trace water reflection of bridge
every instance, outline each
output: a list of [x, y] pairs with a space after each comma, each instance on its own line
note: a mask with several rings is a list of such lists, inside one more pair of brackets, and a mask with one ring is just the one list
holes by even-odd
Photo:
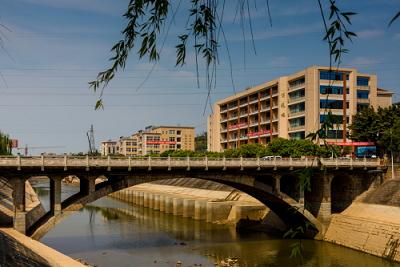
[[[0, 157], [0, 175], [9, 179], [13, 183], [15, 212], [14, 219], [14, 228], [20, 231], [31, 235], [43, 227], [54, 224], [63, 213], [80, 209], [86, 204], [111, 193], [134, 185], [164, 179], [188, 177], [214, 181], [231, 186], [256, 198], [267, 206], [292, 228], [306, 222], [311, 223], [314, 227], [313, 233], [322, 232], [324, 223], [329, 220], [331, 212], [341, 211], [350, 204], [355, 197], [369, 188], [380, 174], [384, 166], [379, 159], [364, 159], [360, 160], [346, 159], [299, 159], [289, 158], [285, 159], [263, 160], [259, 158], [247, 158], [229, 159], [225, 158], [211, 159], [206, 157], [202, 158], [163, 158], [87, 157], [21, 157]], [[50, 211], [44, 216], [35, 219], [33, 224], [27, 226], [27, 214], [25, 204], [25, 190], [24, 183], [30, 176], [46, 176], [50, 177]], [[61, 202], [61, 180], [68, 175], [74, 175], [80, 178], [80, 192]], [[302, 168], [312, 170], [312, 175], [310, 183], [311, 191], [306, 191], [298, 186]], [[101, 175], [107, 176], [108, 180], [96, 185], [94, 180]], [[299, 207], [295, 212], [291, 206]], [[303, 209], [306, 202], [307, 209]]]

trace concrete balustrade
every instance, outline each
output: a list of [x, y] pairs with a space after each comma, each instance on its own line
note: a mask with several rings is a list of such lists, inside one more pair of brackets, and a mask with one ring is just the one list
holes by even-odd
[[149, 195], [149, 203], [148, 207], [151, 209], [154, 209], [154, 194], [152, 193], [148, 193]]
[[195, 205], [195, 200], [193, 199], [184, 199], [183, 202], [183, 217], [188, 218], [192, 218], [194, 217]]
[[165, 213], [173, 213], [173, 198], [169, 196], [165, 196]]
[[165, 212], [165, 197], [164, 195], [160, 195], [159, 198], [159, 204], [160, 202], [159, 206], [160, 204], [159, 208], [160, 212]]
[[179, 198], [173, 198], [173, 215], [178, 216], [184, 215], [183, 214], [183, 199]]
[[207, 201], [203, 200], [195, 200], [194, 218], [193, 216], [193, 218], [197, 220], [206, 220], [207, 216], [206, 214], [207, 210]]
[[149, 193], [145, 192], [144, 191], [143, 196], [144, 196], [143, 207], [148, 208], [149, 206], [149, 197], [150, 197]]
[[139, 192], [139, 206], [144, 206], [144, 192]]
[[156, 210], [160, 210], [160, 195], [156, 194], [154, 196], [154, 200], [153, 209]]
[[232, 204], [231, 203], [221, 202], [207, 202], [206, 222], [215, 223], [220, 222], [227, 219], [228, 218], [232, 208]]

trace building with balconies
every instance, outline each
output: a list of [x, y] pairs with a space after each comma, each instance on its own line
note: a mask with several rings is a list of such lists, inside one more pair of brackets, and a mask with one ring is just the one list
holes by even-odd
[[147, 126], [144, 130], [140, 130], [128, 137], [122, 137], [117, 141], [105, 141], [101, 143], [102, 149], [102, 155], [119, 154], [126, 156], [143, 156], [151, 154], [159, 154], [168, 150], [189, 150], [194, 151], [195, 147], [195, 127], [173, 126]]
[[232, 148], [237, 148], [244, 144], [254, 143], [267, 144], [274, 138], [279, 137], [294, 139], [303, 139], [310, 133], [317, 131], [326, 118], [328, 110], [335, 116], [334, 130], [329, 130], [327, 134], [329, 141], [345, 141], [348, 125], [352, 123], [352, 117], [361, 109], [370, 106], [374, 108], [391, 106], [393, 93], [377, 87], [377, 75], [360, 73], [355, 68], [341, 68], [330, 71], [328, 67], [313, 66], [288, 76], [284, 76], [251, 88], [216, 102], [213, 108], [213, 113], [209, 116], [207, 125], [208, 131], [208, 151], [221, 151]]

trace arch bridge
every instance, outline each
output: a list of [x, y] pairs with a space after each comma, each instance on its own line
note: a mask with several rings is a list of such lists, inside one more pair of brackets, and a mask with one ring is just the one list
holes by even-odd
[[[306, 234], [313, 237], [323, 235], [332, 212], [340, 212], [350, 205], [356, 197], [381, 181], [383, 172], [387, 170], [381, 159], [368, 159], [296, 158], [287, 158], [268, 160], [260, 158], [238, 158], [234, 159], [222, 158], [157, 158], [103, 157], [43, 156], [35, 157], [0, 157], [0, 176], [6, 177], [13, 187], [13, 197], [14, 211], [13, 228], [30, 236], [40, 236], [40, 232], [53, 226], [57, 220], [70, 212], [81, 209], [84, 205], [116, 191], [142, 183], [165, 179], [189, 177], [208, 180], [228, 185], [246, 193], [257, 199], [268, 207], [290, 227], [311, 225]], [[33, 176], [47, 176], [50, 180], [50, 210], [45, 215], [33, 220], [26, 220], [31, 215], [26, 211], [25, 198], [25, 181]], [[61, 180], [70, 174], [80, 178], [80, 188], [79, 192], [61, 202]], [[304, 188], [299, 186], [299, 182], [305, 174], [305, 169], [310, 177], [310, 183]], [[98, 184], [94, 184], [98, 176], [106, 176], [107, 180]]]

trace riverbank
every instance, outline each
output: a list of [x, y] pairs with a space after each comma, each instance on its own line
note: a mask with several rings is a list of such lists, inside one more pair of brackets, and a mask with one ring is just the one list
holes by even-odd
[[17, 231], [10, 228], [0, 228], [0, 266], [13, 267], [17, 266], [50, 267], [83, 267], [88, 265], [82, 264], [63, 254], [49, 247], [22, 234]]
[[[167, 184], [149, 183], [138, 185], [113, 193], [110, 196], [119, 200], [142, 207], [149, 208], [158, 211], [196, 220], [203, 220], [210, 223], [221, 224], [229, 224], [239, 226], [251, 226], [268, 231], [285, 230], [285, 224], [268, 208], [254, 198], [246, 194], [226, 186], [216, 189], [214, 183], [207, 182], [207, 185], [199, 182], [195, 179], [191, 182], [186, 182], [184, 187], [180, 183], [180, 179], [175, 179]], [[213, 188], [213, 190], [205, 189], [206, 188]], [[180, 184], [178, 187], [173, 184]]]

